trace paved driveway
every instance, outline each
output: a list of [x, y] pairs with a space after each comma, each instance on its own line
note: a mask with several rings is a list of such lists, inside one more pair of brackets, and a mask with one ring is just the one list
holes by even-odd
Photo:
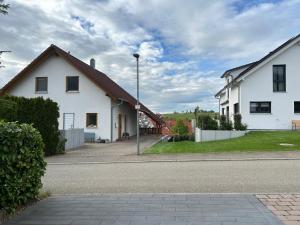
[[[45, 158], [48, 163], [67, 163], [90, 162], [102, 162], [123, 161], [129, 159], [136, 156], [137, 147], [136, 146], [136, 138], [132, 137], [131, 139], [118, 142], [104, 144], [96, 143], [85, 144], [84, 146], [77, 149], [65, 152], [67, 154], [53, 156]], [[158, 142], [161, 136], [153, 135], [149, 135], [147, 136], [141, 136], [140, 149], [142, 153], [144, 149], [151, 147], [154, 144]]]
[[283, 225], [280, 221], [252, 195], [219, 195], [179, 194], [175, 195], [169, 194], [108, 194], [104, 195], [84, 196], [55, 196], [42, 201], [33, 206], [28, 208], [20, 215], [10, 221], [7, 225], [35, 225], [39, 224], [58, 225], [161, 225]]

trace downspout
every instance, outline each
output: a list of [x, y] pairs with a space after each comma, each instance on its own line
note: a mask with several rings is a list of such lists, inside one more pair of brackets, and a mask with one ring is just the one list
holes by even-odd
[[113, 141], [113, 109], [116, 107], [118, 107], [123, 104], [124, 100], [123, 102], [123, 99], [117, 99], [121, 102], [115, 105], [112, 104], [111, 107], [111, 144]]

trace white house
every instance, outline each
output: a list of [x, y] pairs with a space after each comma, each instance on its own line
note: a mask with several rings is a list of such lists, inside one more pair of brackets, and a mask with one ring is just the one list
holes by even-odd
[[[96, 138], [107, 139], [114, 141], [121, 138], [125, 132], [131, 136], [136, 134], [136, 112], [135, 107], [136, 103], [136, 99], [129, 94], [105, 74], [95, 69], [95, 61], [91, 59], [90, 65], [86, 64], [55, 45], [51, 45], [40, 55], [1, 89], [1, 95], [7, 93], [14, 96], [35, 97], [41, 96], [45, 98], [49, 98], [58, 103], [60, 112], [59, 123], [59, 129], [84, 128], [85, 132], [90, 132], [95, 133]], [[161, 121], [157, 116], [142, 104], [140, 110], [143, 112], [159, 125]]]
[[300, 34], [292, 38], [258, 61], [237, 67], [226, 71], [222, 76], [225, 82], [225, 86], [215, 95], [219, 100], [219, 104], [220, 114], [225, 115], [232, 120], [234, 114], [239, 113], [242, 115], [242, 121], [248, 125], [248, 129], [292, 129], [292, 120], [300, 120]]

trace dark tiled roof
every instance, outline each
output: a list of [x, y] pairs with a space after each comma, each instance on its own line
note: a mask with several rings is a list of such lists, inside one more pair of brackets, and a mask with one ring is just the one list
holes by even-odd
[[[55, 45], [51, 45], [31, 63], [2, 88], [0, 94], [2, 95], [8, 91], [16, 82], [24, 77], [32, 70], [38, 65], [48, 58], [50, 55], [54, 54], [63, 58], [80, 71], [96, 84], [98, 86], [106, 92], [108, 96], [109, 96], [116, 100], [121, 99], [127, 102], [130, 106], [134, 108], [136, 104], [137, 100], [117, 84], [113, 81], [105, 74], [93, 68], [89, 65], [83, 62]], [[145, 106], [140, 103], [141, 107], [141, 111], [148, 115], [151, 118], [160, 124], [164, 123], [160, 118]]]

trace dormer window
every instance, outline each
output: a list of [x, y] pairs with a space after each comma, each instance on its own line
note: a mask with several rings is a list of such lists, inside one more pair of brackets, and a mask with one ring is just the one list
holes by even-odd
[[77, 76], [67, 76], [66, 79], [66, 92], [78, 92], [79, 90], [79, 77]]
[[36, 77], [35, 80], [35, 92], [38, 93], [47, 93], [48, 89], [48, 77]]
[[276, 92], [285, 92], [286, 90], [286, 65], [273, 65], [273, 91]]

